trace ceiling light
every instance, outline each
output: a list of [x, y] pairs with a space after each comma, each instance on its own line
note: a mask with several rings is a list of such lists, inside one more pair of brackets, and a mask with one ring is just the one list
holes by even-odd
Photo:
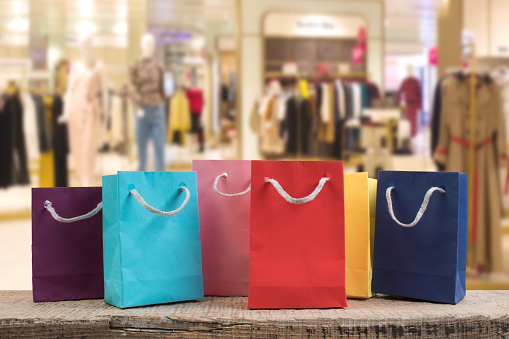
[[114, 33], [117, 34], [122, 35], [126, 35], [128, 30], [127, 23], [125, 22], [120, 22], [116, 24], [114, 28]]
[[10, 22], [7, 27], [7, 28], [9, 31], [18, 32], [27, 32], [29, 28], [29, 25], [28, 20], [24, 19], [18, 19], [20, 18], [10, 21]]
[[23, 11], [24, 4], [23, 3], [21, 0], [14, 0], [16, 1], [12, 1], [10, 6], [11, 8], [11, 12], [17, 14], [22, 13]]
[[85, 15], [86, 16], [91, 15], [92, 11], [92, 1], [88, 0], [83, 0], [78, 3], [78, 8], [81, 15]]
[[191, 43], [191, 47], [196, 50], [197, 50], [201, 49], [204, 45], [205, 41], [203, 37], [197, 37], [193, 39], [192, 39], [190, 43]]
[[86, 34], [94, 33], [97, 31], [97, 27], [92, 22], [88, 21], [80, 21], [75, 27], [75, 31], [79, 32], [77, 33]]

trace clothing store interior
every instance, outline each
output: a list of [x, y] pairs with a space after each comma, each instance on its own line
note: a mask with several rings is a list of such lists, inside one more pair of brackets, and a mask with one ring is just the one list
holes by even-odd
[[454, 171], [468, 174], [469, 207], [473, 212], [469, 221], [467, 289], [509, 289], [509, 179], [507, 162], [509, 151], [509, 25], [509, 2], [500, 0], [73, 0], [0, 0], [0, 290], [31, 290], [31, 187], [101, 186], [101, 176], [123, 171], [191, 171], [192, 160], [209, 159], [300, 160], [343, 160], [345, 172], [365, 171], [375, 180], [379, 170], [418, 171]]

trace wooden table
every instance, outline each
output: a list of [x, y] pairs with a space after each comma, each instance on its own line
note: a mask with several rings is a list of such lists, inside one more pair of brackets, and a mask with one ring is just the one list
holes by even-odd
[[466, 298], [457, 305], [446, 305], [379, 296], [368, 300], [349, 300], [349, 307], [345, 309], [305, 310], [246, 310], [247, 298], [205, 298], [204, 300], [122, 310], [106, 304], [101, 300], [92, 300], [46, 303], [32, 303], [31, 291], [0, 291], [0, 338], [22, 337], [31, 338], [96, 338], [129, 337], [139, 338], [152, 337], [206, 338], [223, 336], [231, 338], [286, 338], [290, 337], [323, 338], [335, 338], [339, 337], [360, 338], [509, 338], [509, 291], [468, 291]]

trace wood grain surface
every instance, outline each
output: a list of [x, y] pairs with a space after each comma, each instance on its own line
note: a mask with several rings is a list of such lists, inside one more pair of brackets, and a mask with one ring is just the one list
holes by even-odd
[[115, 337], [144, 338], [212, 338], [217, 337], [240, 338], [442, 338], [509, 338], [509, 291], [468, 291], [465, 299], [456, 305], [446, 305], [385, 296], [379, 296], [366, 300], [349, 300], [349, 307], [344, 309], [300, 310], [246, 310], [247, 298], [211, 297], [196, 301], [136, 308], [122, 310], [106, 304], [101, 300], [91, 300], [44, 303], [33, 303], [31, 291], [0, 291], [0, 338], [111, 338]]

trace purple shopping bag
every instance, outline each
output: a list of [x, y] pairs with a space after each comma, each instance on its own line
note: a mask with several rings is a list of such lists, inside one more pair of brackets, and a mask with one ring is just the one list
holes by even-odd
[[102, 224], [102, 187], [70, 187], [68, 188], [32, 188], [32, 266], [33, 302], [72, 300], [104, 298]]

